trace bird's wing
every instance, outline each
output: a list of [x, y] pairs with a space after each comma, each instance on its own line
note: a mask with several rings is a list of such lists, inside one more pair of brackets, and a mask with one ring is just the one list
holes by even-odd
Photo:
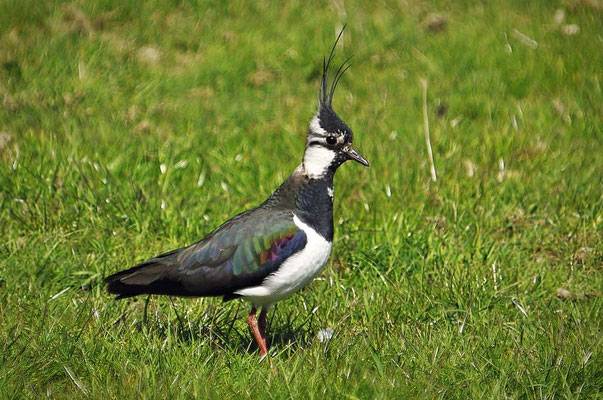
[[187, 296], [223, 296], [227, 299], [234, 297], [233, 293], [243, 288], [259, 285], [269, 275], [274, 272], [288, 257], [304, 248], [307, 242], [306, 234], [293, 222], [293, 213], [282, 211], [256, 209], [240, 214], [226, 222], [198, 243], [162, 254], [127, 270], [116, 273], [106, 278], [109, 292], [117, 294], [119, 299], [146, 293]]
[[215, 296], [233, 292], [242, 288], [258, 285], [270, 274], [277, 270], [284, 260], [305, 247], [307, 240], [306, 234], [294, 222], [292, 212], [264, 212], [257, 210], [256, 212], [244, 213], [230, 220], [200, 242], [183, 250], [178, 256], [179, 271], [185, 284], [187, 276], [192, 289], [201, 292], [212, 292]]

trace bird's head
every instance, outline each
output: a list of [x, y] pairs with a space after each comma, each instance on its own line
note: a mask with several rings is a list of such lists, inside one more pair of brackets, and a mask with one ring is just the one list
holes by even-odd
[[306, 148], [303, 160], [303, 165], [308, 174], [312, 176], [322, 176], [328, 171], [334, 171], [347, 160], [354, 160], [368, 167], [369, 163], [352, 147], [353, 133], [350, 127], [337, 115], [332, 106], [332, 101], [335, 90], [340, 79], [349, 67], [348, 62], [350, 58], [343, 62], [335, 74], [329, 88], [328, 79], [329, 68], [333, 58], [335, 48], [343, 32], [343, 28], [337, 38], [329, 56], [328, 60], [323, 60], [323, 68], [319, 99], [318, 110], [311, 120], [308, 127]]

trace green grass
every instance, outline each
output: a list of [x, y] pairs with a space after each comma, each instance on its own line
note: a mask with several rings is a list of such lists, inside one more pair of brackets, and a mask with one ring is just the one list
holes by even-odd
[[[498, 2], [393, 1], [272, 4], [268, 2], [198, 4], [194, 1], [74, 1], [0, 0], [0, 398], [230, 398], [603, 398], [602, 314], [603, 262], [602, 6], [600, 1]], [[230, 216], [259, 203], [275, 189], [301, 159], [306, 125], [315, 109], [320, 65], [342, 23], [349, 23], [338, 58], [355, 53], [354, 63], [339, 86], [334, 107], [355, 131], [357, 147], [373, 166], [344, 165], [336, 175], [335, 244], [327, 269], [307, 289], [280, 304], [269, 314], [270, 358], [261, 363], [245, 322], [248, 305], [239, 301], [224, 304], [218, 299], [151, 298], [145, 318], [145, 299], [115, 302], [105, 293], [101, 278], [156, 254], [198, 240]], [[428, 80], [427, 103], [438, 181], [431, 182], [423, 131], [421, 78]], [[431, 31], [424, 22], [437, 12], [448, 22], [441, 32]], [[334, 338], [321, 344], [316, 333], [331, 326]], [[579, 33], [568, 36], [568, 24], [577, 24]], [[554, 22], [557, 9], [565, 14], [562, 23]], [[536, 48], [520, 35], [537, 40]]]

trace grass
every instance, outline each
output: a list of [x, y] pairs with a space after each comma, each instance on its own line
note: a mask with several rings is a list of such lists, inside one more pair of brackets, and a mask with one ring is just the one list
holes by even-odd
[[[0, 5], [0, 100], [0, 398], [232, 398], [602, 398], [603, 180], [601, 1], [500, 2], [388, 1], [373, 2], [288, 2], [277, 7], [270, 2], [182, 2], [1, 0]], [[355, 53], [354, 64], [340, 84], [334, 105], [355, 132], [357, 147], [373, 166], [344, 165], [336, 176], [336, 241], [327, 269], [306, 290], [277, 306], [269, 316], [271, 357], [262, 363], [245, 323], [247, 303], [151, 297], [145, 314], [145, 299], [115, 302], [104, 292], [102, 277], [163, 251], [197, 241], [231, 215], [262, 202], [301, 160], [306, 125], [314, 111], [321, 63], [342, 23], [349, 23], [338, 57]], [[438, 182], [431, 181], [423, 128], [422, 78], [428, 82], [427, 105]], [[329, 326], [335, 334], [321, 344], [316, 334]]]

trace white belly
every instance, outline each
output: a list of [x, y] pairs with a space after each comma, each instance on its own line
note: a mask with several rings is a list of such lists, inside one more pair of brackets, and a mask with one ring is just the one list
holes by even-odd
[[288, 297], [304, 287], [323, 269], [330, 254], [332, 243], [325, 239], [309, 226], [305, 224], [294, 215], [294, 223], [305, 232], [307, 239], [306, 246], [300, 251], [294, 254], [289, 258], [279, 267], [277, 271], [271, 274], [263, 281], [261, 285], [243, 289], [235, 292], [251, 302], [256, 306], [266, 306]]

